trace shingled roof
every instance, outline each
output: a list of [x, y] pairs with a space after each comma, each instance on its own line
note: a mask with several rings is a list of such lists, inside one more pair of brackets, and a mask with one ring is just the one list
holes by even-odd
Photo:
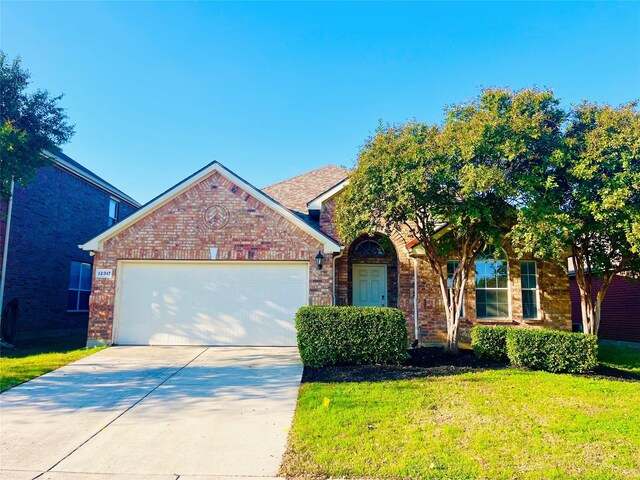
[[306, 216], [308, 215], [307, 203], [314, 199], [348, 177], [348, 171], [341, 167], [333, 165], [329, 165], [324, 167], [314, 170], [263, 188], [262, 191], [275, 200], [290, 210], [299, 215]]

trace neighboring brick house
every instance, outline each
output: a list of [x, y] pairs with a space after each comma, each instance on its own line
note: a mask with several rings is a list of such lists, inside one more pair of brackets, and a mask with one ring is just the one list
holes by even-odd
[[[377, 305], [398, 307], [406, 314], [409, 335], [425, 343], [440, 343], [446, 340], [446, 328], [437, 284], [415, 241], [396, 235], [363, 236], [348, 245], [340, 244], [334, 222], [335, 198], [348, 182], [347, 171], [331, 165], [259, 190], [215, 161], [147, 204], [131, 216], [81, 246], [95, 253], [93, 288], [90, 303], [89, 344], [108, 343], [131, 344], [292, 345], [296, 343], [293, 315], [301, 305]], [[462, 335], [466, 340], [471, 324], [527, 324], [566, 330], [572, 329], [568, 279], [560, 268], [527, 260], [517, 260], [508, 252], [498, 251], [479, 259], [467, 293]]]
[[[4, 258], [5, 238], [8, 246], [0, 277], [2, 302], [3, 322], [10, 322], [17, 309], [17, 340], [66, 334], [73, 331], [86, 331], [88, 318], [88, 300], [91, 283], [91, 267], [93, 260], [89, 253], [78, 249], [79, 244], [120, 219], [125, 218], [140, 206], [137, 202], [81, 165], [62, 153], [55, 155], [45, 152], [52, 160], [53, 164], [38, 171], [34, 180], [25, 187], [16, 186], [11, 201], [0, 201], [0, 258]], [[8, 218], [9, 203], [12, 215]]]
[[[640, 342], [640, 279], [621, 275], [617, 275], [608, 288], [602, 304], [601, 319], [598, 335], [600, 339], [635, 342]], [[582, 320], [579, 289], [574, 274], [570, 271], [570, 292], [572, 304], [572, 318], [574, 331], [582, 331]], [[603, 281], [595, 279], [593, 287], [595, 293], [599, 290]]]

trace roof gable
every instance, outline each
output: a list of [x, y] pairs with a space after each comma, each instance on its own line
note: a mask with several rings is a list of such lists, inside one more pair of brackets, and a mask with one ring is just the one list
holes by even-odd
[[325, 253], [339, 252], [342, 248], [337, 242], [308, 224], [288, 209], [229, 170], [220, 163], [215, 161], [201, 169], [150, 201], [132, 214], [79, 247], [85, 250], [96, 251], [102, 251], [104, 242], [150, 214], [215, 172], [218, 173], [273, 210], [311, 236], [323, 244]]
[[348, 171], [344, 168], [333, 165], [329, 165], [271, 185], [262, 189], [262, 191], [289, 209], [304, 215], [308, 214], [308, 203], [315, 199], [345, 180], [348, 176]]
[[117, 198], [124, 201], [137, 208], [141, 206], [141, 204], [94, 173], [62, 152], [52, 153], [46, 150], [42, 150], [42, 155], [52, 161], [56, 166], [81, 178], [87, 182], [96, 186], [107, 192]]

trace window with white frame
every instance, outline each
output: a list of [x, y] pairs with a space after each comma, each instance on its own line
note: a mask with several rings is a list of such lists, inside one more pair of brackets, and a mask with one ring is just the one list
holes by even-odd
[[91, 289], [91, 274], [92, 268], [91, 264], [77, 261], [71, 261], [71, 267], [68, 294], [68, 299], [67, 310], [70, 311], [84, 312], [89, 310], [89, 297]]
[[120, 204], [116, 199], [111, 198], [109, 202], [108, 223], [109, 227], [116, 223], [119, 219], [119, 210]]
[[535, 261], [523, 261], [521, 264], [521, 284], [522, 294], [523, 316], [524, 319], [539, 319], [538, 296], [537, 268]]
[[502, 249], [498, 248], [491, 244], [488, 244], [475, 260], [476, 313], [479, 319], [496, 319], [509, 318], [509, 297], [507, 256]]
[[[447, 283], [448, 293], [450, 293], [451, 286], [452, 282], [453, 274], [455, 270], [458, 266], [459, 262], [454, 260], [447, 260]], [[465, 310], [464, 299], [463, 301], [461, 311], [461, 318], [465, 318]]]

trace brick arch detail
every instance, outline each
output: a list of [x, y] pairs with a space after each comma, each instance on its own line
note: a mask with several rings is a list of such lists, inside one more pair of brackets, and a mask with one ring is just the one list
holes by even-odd
[[[399, 275], [397, 247], [391, 238], [378, 232], [372, 236], [367, 235], [363, 235], [359, 237], [350, 244], [348, 249], [347, 272], [347, 304], [351, 304], [353, 296], [353, 264], [387, 265], [387, 296], [388, 306], [398, 308], [399, 280]], [[385, 252], [385, 256], [371, 255], [356, 255], [354, 252], [358, 245], [367, 240], [375, 240], [381, 245]]]

